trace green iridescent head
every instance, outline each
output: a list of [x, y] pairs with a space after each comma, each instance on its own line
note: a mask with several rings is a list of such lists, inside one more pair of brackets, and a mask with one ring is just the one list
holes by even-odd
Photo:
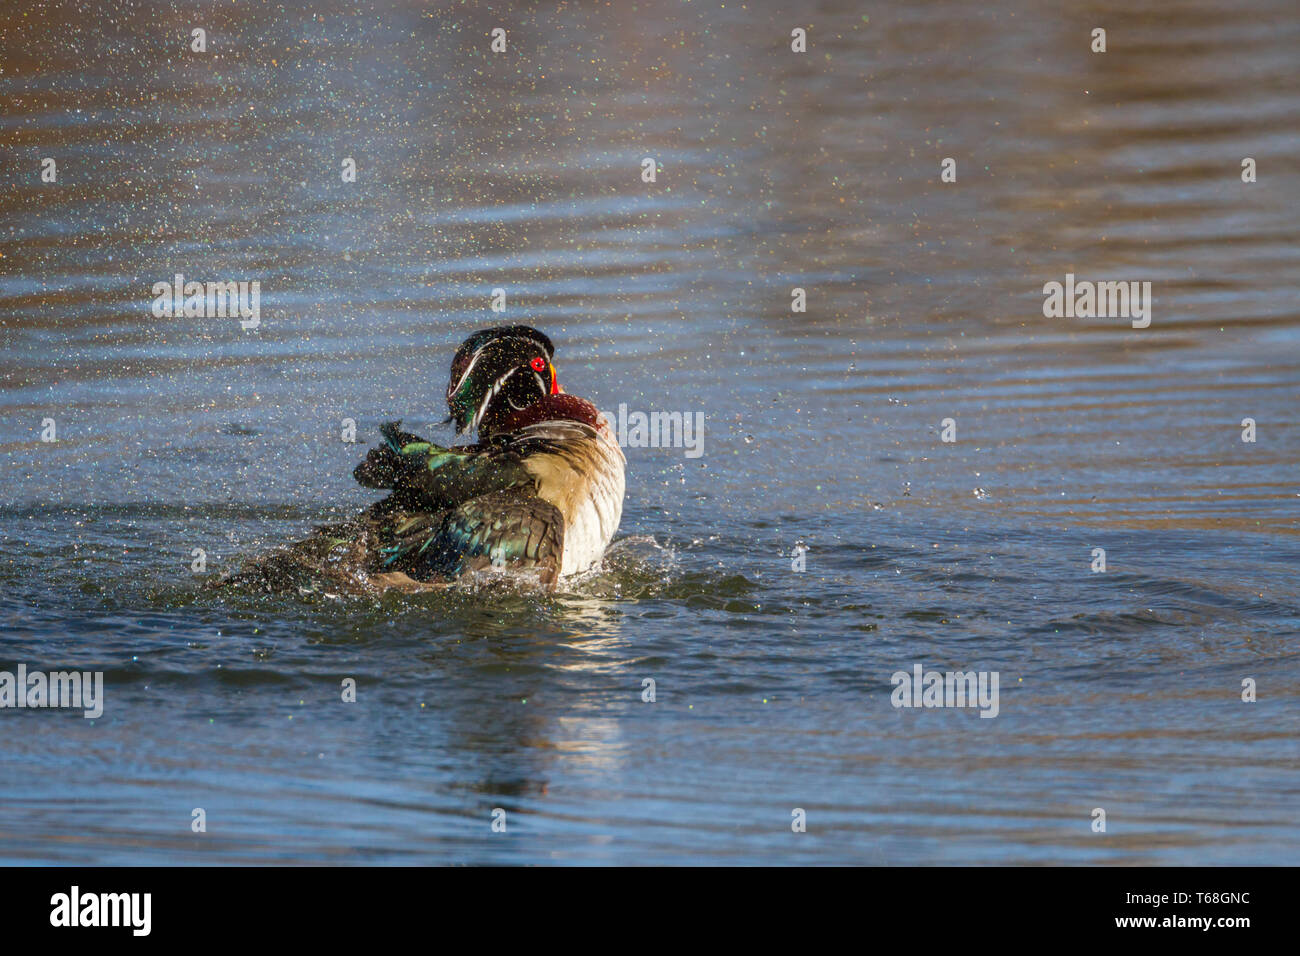
[[448, 408], [458, 433], [472, 432], [480, 427], [485, 419], [492, 419], [526, 407], [559, 391], [553, 362], [554, 347], [549, 338], [536, 329], [521, 325], [484, 329], [475, 333], [464, 342], [453, 359], [447, 393]]

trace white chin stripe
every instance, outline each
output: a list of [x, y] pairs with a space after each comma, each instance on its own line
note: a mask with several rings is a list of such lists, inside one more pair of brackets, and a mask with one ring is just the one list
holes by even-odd
[[475, 432], [492, 399], [499, 393], [505, 382], [520, 370], [516, 368], [507, 373], [496, 381], [484, 398], [469, 427], [469, 431]]

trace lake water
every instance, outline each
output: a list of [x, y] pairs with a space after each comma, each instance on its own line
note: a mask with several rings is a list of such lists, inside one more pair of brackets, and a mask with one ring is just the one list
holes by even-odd
[[[104, 671], [105, 712], [0, 710], [0, 861], [8, 863], [449, 863], [1285, 864], [1300, 853], [1300, 489], [1299, 12], [1292, 2], [849, 4], [576, 3], [490, 11], [422, 3], [123, 3], [99, 17], [70, 2], [19, 2], [0, 35], [0, 669]], [[442, 395], [452, 351], [472, 329], [505, 321], [533, 323], [555, 339], [561, 383], [607, 410], [703, 412], [703, 451], [630, 447], [623, 529], [605, 570], [551, 595], [494, 592], [370, 598], [202, 591], [204, 579], [374, 501], [349, 475], [385, 419], [444, 442]], [[1066, 278], [1152, 282], [1151, 327], [1116, 318], [1045, 318], [1043, 285]], [[153, 317], [152, 284], [174, 277], [261, 282], [261, 320]], [[998, 672], [999, 711], [894, 708], [891, 675], [914, 668]], [[206, 29], [207, 53], [188, 51], [191, 28]], [[808, 52], [790, 51], [792, 28], [808, 28]], [[1107, 53], [1090, 52], [1093, 28], [1107, 29]]]

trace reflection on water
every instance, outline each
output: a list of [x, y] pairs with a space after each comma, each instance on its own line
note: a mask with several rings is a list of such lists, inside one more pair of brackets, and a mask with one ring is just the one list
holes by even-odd
[[[19, 5], [0, 38], [0, 442], [5, 454], [0, 522], [0, 664], [104, 669], [109, 698], [104, 720], [23, 711], [0, 753], [0, 835], [9, 860], [503, 862], [1288, 862], [1297, 850], [1297, 482], [1297, 13], [1293, 4], [956, 4], [873, 7], [830, 1], [796, 14], [774, 3], [478, 8], [418, 3], [116, 4], [110, 16], [59, 2]], [[494, 287], [507, 291], [507, 321], [532, 321], [557, 339], [562, 381], [600, 406], [704, 412], [704, 456], [630, 448], [626, 536], [606, 571], [553, 596], [457, 594], [363, 601], [202, 594], [188, 570], [196, 547], [214, 572], [370, 501], [348, 478], [362, 447], [338, 440], [343, 418], [356, 419], [364, 443], [390, 417], [435, 437], [449, 353], [469, 329], [501, 320], [487, 306]], [[1001, 716], [893, 710], [888, 675], [914, 664], [1001, 671]], [[153, 319], [150, 288], [180, 272], [195, 280], [260, 280], [262, 325], [252, 333], [230, 319]], [[1042, 287], [1066, 277], [1152, 282], [1153, 322], [1044, 318]], [[201, 804], [215, 825], [196, 847], [188, 813]], [[491, 838], [491, 808], [510, 813], [510, 839]], [[808, 809], [809, 833], [789, 839], [792, 806]], [[808, 26], [809, 53], [789, 53], [790, 28]], [[208, 30], [208, 55], [185, 50], [193, 26]], [[494, 26], [508, 30], [508, 54], [486, 51]], [[789, 569], [795, 542], [809, 544], [806, 573]], [[1095, 806], [1107, 807], [1111, 833], [1089, 831]], [[1108, 53], [1089, 52], [1095, 26], [1108, 29]], [[1245, 677], [1258, 681], [1258, 703], [1239, 702]], [[346, 676], [360, 686], [355, 705], [338, 699]], [[41, 160], [53, 157], [59, 181], [41, 183]], [[1107, 573], [1089, 571], [1095, 547], [1106, 548]], [[661, 166], [655, 184], [641, 182], [644, 157]], [[939, 181], [943, 158], [956, 159], [957, 182]], [[1256, 160], [1258, 182], [1241, 182], [1242, 158]]]

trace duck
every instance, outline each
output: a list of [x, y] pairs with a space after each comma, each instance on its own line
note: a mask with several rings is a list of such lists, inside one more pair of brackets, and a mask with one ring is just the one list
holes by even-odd
[[457, 435], [478, 439], [470, 444], [442, 446], [402, 430], [400, 419], [380, 425], [380, 441], [352, 473], [358, 484], [387, 494], [351, 521], [319, 528], [311, 538], [244, 567], [240, 577], [270, 586], [288, 571], [321, 568], [331, 579], [360, 581], [363, 589], [423, 590], [502, 574], [512, 580], [528, 580], [549, 589], [598, 565], [620, 525], [625, 489], [625, 458], [607, 418], [590, 401], [565, 391], [558, 383], [552, 339], [531, 326], [517, 325], [480, 329], [463, 342], [452, 358], [445, 402]]

